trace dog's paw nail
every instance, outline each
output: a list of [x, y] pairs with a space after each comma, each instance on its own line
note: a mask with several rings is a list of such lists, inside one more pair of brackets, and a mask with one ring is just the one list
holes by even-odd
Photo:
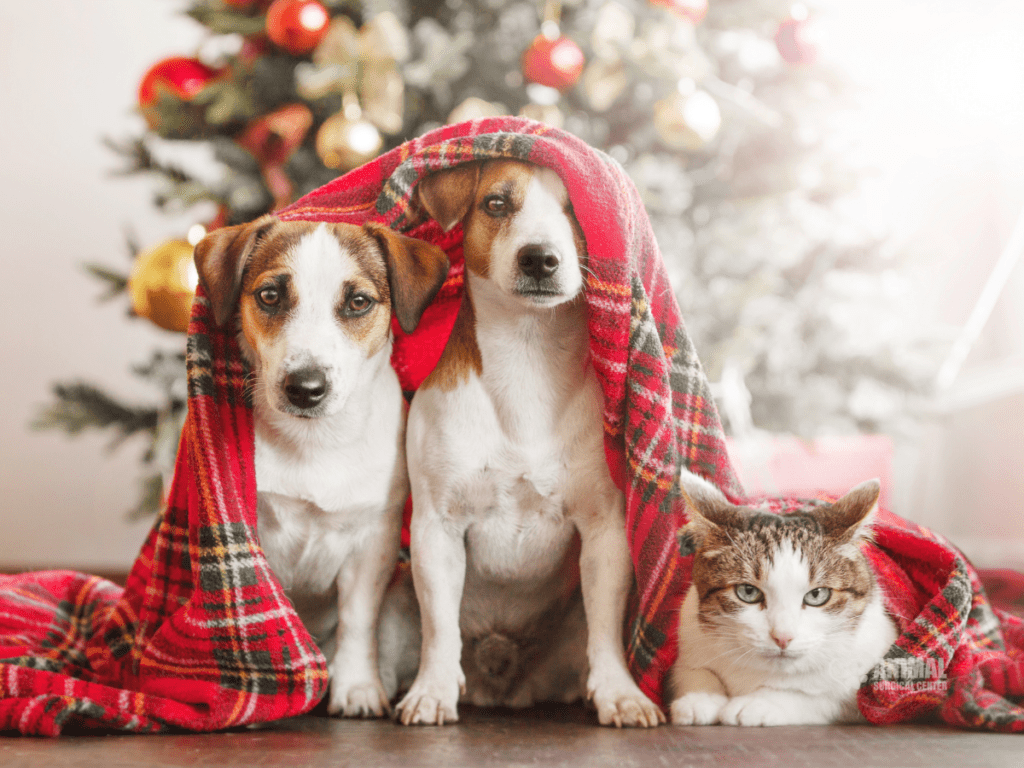
[[332, 715], [354, 718], [380, 718], [390, 711], [390, 706], [382, 689], [376, 684], [371, 682], [347, 686], [338, 685], [332, 689], [330, 701], [328, 707], [328, 713]]
[[415, 694], [411, 691], [397, 707], [400, 714], [400, 721], [405, 725], [417, 724], [432, 725], [441, 725], [458, 721], [456, 705], [447, 705], [439, 698], [429, 694]]
[[655, 727], [665, 721], [664, 714], [639, 691], [607, 695], [596, 694], [594, 700], [598, 710], [599, 722], [603, 725], [614, 725], [618, 727]]

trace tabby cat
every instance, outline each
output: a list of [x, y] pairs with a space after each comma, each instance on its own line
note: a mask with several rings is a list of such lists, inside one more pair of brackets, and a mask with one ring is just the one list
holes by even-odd
[[862, 678], [880, 661], [897, 637], [896, 627], [885, 610], [880, 589], [860, 545], [869, 535], [881, 487], [876, 479], [858, 485], [835, 503], [810, 503], [788, 514], [773, 514], [730, 504], [716, 487], [684, 471], [682, 481], [692, 521], [680, 531], [681, 544], [694, 550], [693, 581], [682, 605], [679, 628], [679, 655], [672, 672], [673, 700], [670, 713], [673, 724], [785, 725], [848, 722], [860, 719], [855, 696]]

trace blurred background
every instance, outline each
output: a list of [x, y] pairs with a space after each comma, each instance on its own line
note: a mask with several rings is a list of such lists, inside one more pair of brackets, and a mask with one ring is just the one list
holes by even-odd
[[574, 132], [625, 165], [644, 199], [692, 337], [711, 381], [744, 483], [750, 492], [840, 492], [868, 477], [883, 477], [888, 507], [949, 537], [981, 567], [1024, 567], [1024, 268], [1017, 265], [1024, 243], [1024, 7], [1015, 0], [826, 0], [797, 4], [772, 0], [320, 0], [100, 0], [53, 0], [44, 14], [28, 1], [0, 4], [0, 255], [8, 281], [0, 390], [0, 487], [3, 499], [0, 569], [65, 567], [112, 572], [127, 570], [151, 524], [170, 473], [184, 408], [183, 329], [194, 283], [190, 246], [209, 228], [250, 220], [438, 124], [491, 115], [524, 114]]

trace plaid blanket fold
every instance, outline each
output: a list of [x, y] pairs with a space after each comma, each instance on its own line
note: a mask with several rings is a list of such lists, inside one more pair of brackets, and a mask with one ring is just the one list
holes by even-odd
[[[256, 535], [252, 417], [243, 386], [245, 373], [233, 331], [213, 327], [207, 301], [200, 295], [194, 305], [188, 348], [189, 412], [167, 511], [154, 527], [123, 591], [94, 577], [60, 572], [0, 578], [0, 728], [55, 735], [69, 721], [140, 731], [177, 727], [206, 730], [298, 714], [311, 708], [327, 690], [326, 666], [267, 566]], [[461, 226], [446, 233], [418, 213], [413, 192], [422, 176], [465, 162], [499, 158], [526, 160], [555, 169], [565, 183], [587, 244], [590, 273], [585, 288], [592, 361], [603, 391], [606, 456], [613, 475], [626, 496], [626, 527], [638, 582], [625, 631], [628, 663], [645, 693], [663, 704], [663, 682], [676, 654], [676, 615], [689, 583], [689, 559], [680, 555], [675, 533], [686, 520], [676, 480], [682, 466], [713, 481], [734, 501], [743, 502], [707, 381], [687, 334], [638, 192], [619, 164], [569, 134], [522, 118], [493, 118], [444, 127], [400, 147], [313, 192], [278, 214], [282, 219], [360, 223], [373, 220], [441, 246], [452, 261], [449, 278], [410, 336], [395, 325], [393, 364], [407, 393], [412, 393], [439, 359], [461, 301], [464, 277]], [[972, 568], [952, 546], [926, 531], [888, 514], [880, 524], [870, 556], [904, 634], [860, 690], [860, 708], [872, 722], [893, 722], [933, 713], [958, 726], [1004, 730], [1024, 729], [1024, 712], [1009, 699], [1024, 695], [1021, 663], [1024, 635], [1020, 620], [991, 608]], [[794, 501], [775, 499], [768, 504], [781, 511]], [[945, 682], [926, 691], [921, 681]]]
[[165, 510], [152, 529], [122, 589], [101, 579], [68, 572], [48, 572], [0, 577], [0, 730], [16, 729], [26, 734], [57, 735], [69, 724], [148, 732], [178, 728], [205, 731], [297, 715], [312, 708], [327, 691], [327, 665], [265, 561], [256, 533], [253, 420], [244, 389], [245, 368], [232, 330], [214, 327], [208, 303], [200, 293], [194, 305], [188, 343], [189, 412], [181, 438], [176, 469]]

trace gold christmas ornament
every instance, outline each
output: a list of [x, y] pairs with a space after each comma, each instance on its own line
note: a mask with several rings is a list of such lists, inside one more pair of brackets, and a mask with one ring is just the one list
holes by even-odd
[[134, 313], [167, 330], [179, 332], [187, 332], [195, 289], [198, 283], [198, 276], [193, 260], [193, 247], [188, 241], [176, 239], [168, 241], [140, 254], [136, 257], [129, 276], [127, 287]]
[[721, 114], [716, 101], [708, 93], [694, 88], [683, 88], [690, 93], [678, 91], [654, 103], [654, 125], [661, 139], [671, 148], [689, 151], [696, 151], [701, 149], [716, 136], [721, 125]]
[[350, 93], [345, 95], [345, 105], [341, 111], [326, 119], [316, 135], [316, 150], [324, 166], [345, 172], [353, 169], [375, 158], [383, 147], [383, 138], [375, 125], [364, 118], [355, 95]]
[[359, 43], [361, 47], [362, 57], [369, 60], [391, 60], [402, 63], [408, 60], [411, 54], [408, 30], [393, 12], [384, 12], [379, 14], [365, 24], [361, 29]]
[[404, 120], [404, 81], [397, 62], [391, 58], [364, 62], [361, 80], [361, 89], [364, 116], [385, 133], [394, 135], [401, 132]]
[[629, 81], [624, 64], [619, 60], [603, 60], [599, 59], [592, 62], [585, 70], [582, 78], [584, 91], [592, 109], [598, 112], [603, 112], [609, 109], [628, 86]]
[[469, 97], [454, 108], [447, 118], [447, 124], [453, 124], [464, 121], [499, 116], [509, 114], [503, 105], [493, 103], [477, 97]]
[[358, 30], [344, 14], [334, 18], [326, 35], [312, 54], [312, 63], [302, 62], [295, 67], [297, 92], [305, 99], [314, 100], [336, 93], [357, 95], [362, 107], [362, 117], [387, 134], [401, 133], [404, 119], [404, 80], [399, 65], [410, 56], [408, 32], [392, 13], [380, 13]]
[[327, 34], [313, 52], [312, 60], [315, 65], [322, 66], [333, 63], [340, 64], [357, 64], [360, 57], [360, 32], [346, 15], [338, 15], [331, 21]]
[[597, 58], [612, 60], [620, 58], [621, 53], [628, 50], [633, 40], [635, 29], [635, 19], [632, 13], [617, 2], [612, 1], [606, 3], [599, 9], [591, 36], [591, 42], [592, 48]]
[[555, 128], [563, 128], [565, 120], [564, 113], [555, 105], [545, 105], [532, 103], [524, 106], [520, 112], [520, 116], [529, 118], [549, 125]]

